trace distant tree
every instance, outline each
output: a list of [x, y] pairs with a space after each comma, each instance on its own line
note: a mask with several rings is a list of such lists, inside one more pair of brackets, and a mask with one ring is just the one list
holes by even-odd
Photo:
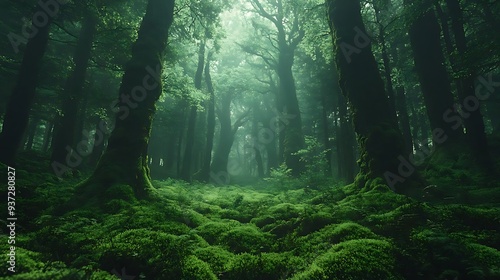
[[[302, 123], [301, 114], [297, 97], [297, 92], [294, 78], [292, 70], [295, 55], [294, 53], [298, 45], [304, 37], [305, 33], [300, 21], [301, 19], [299, 10], [300, 8], [297, 3], [285, 3], [281, 0], [273, 1], [268, 1], [264, 4], [259, 0], [252, 0], [251, 3], [255, 12], [260, 16], [269, 21], [274, 26], [275, 30], [267, 31], [266, 35], [271, 45], [272, 50], [266, 49], [261, 50], [252, 48], [252, 46], [243, 46], [244, 50], [249, 53], [261, 57], [271, 68], [275, 70], [279, 78], [279, 83], [277, 99], [278, 112], [286, 116], [291, 116], [286, 121], [280, 143], [283, 147], [284, 155], [284, 159], [288, 168], [292, 169], [293, 175], [299, 175], [304, 166], [296, 152], [303, 148], [305, 143], [302, 128]], [[276, 57], [273, 56], [272, 52], [276, 52]]]
[[[16, 154], [23, 144], [23, 136], [28, 126], [30, 110], [34, 99], [42, 60], [46, 49], [49, 38], [49, 31], [55, 14], [50, 17], [41, 5], [37, 5], [34, 14], [43, 14], [46, 20], [41, 25], [38, 16], [33, 16], [33, 20], [29, 29], [32, 35], [31, 38], [23, 38], [15, 34], [13, 46], [19, 47], [22, 40], [28, 39], [26, 46], [24, 50], [23, 59], [19, 71], [16, 85], [9, 99], [3, 121], [2, 131], [0, 134], [0, 162], [11, 165], [15, 163]], [[56, 11], [55, 7], [50, 7], [51, 10]], [[56, 9], [59, 10], [59, 4]]]
[[[67, 156], [75, 146], [75, 138], [79, 108], [83, 98], [83, 89], [86, 78], [87, 69], [91, 55], [95, 33], [96, 33], [97, 19], [89, 7], [85, 14], [73, 59], [74, 67], [68, 77], [64, 91], [62, 113], [60, 126], [54, 138], [54, 146], [52, 152], [51, 160], [61, 163], [64, 163]], [[80, 116], [80, 120], [84, 119]], [[69, 146], [70, 150], [67, 149]]]
[[430, 1], [427, 0], [423, 2], [411, 2], [417, 14], [410, 27], [409, 34], [412, 48], [414, 56], [415, 68], [418, 75], [427, 113], [432, 130], [434, 143], [439, 146], [459, 141], [463, 133], [461, 118], [453, 107], [454, 101], [450, 85], [450, 80], [446, 69], [444, 56], [441, 48], [440, 35], [440, 27], [433, 10], [431, 8]]

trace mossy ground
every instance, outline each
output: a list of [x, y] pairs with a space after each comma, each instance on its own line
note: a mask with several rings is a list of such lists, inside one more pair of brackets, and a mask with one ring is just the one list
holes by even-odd
[[[129, 186], [115, 186], [101, 193], [107, 198], [88, 204], [81, 200], [77, 205], [65, 206], [66, 202], [76, 203], [73, 187], [84, 177], [80, 174], [60, 180], [43, 168], [44, 160], [31, 160], [32, 156], [24, 158], [17, 172], [17, 202], [16, 273], [12, 274], [5, 269], [0, 272], [0, 279], [121, 279], [127, 275], [140, 279], [201, 279], [244, 280], [291, 279], [295, 280], [340, 279], [500, 279], [500, 206], [498, 182], [481, 177], [480, 173], [470, 169], [457, 170], [457, 166], [438, 165], [430, 160], [423, 170], [429, 178], [435, 177], [437, 187], [428, 189], [431, 199], [422, 198], [416, 199], [396, 194], [381, 186], [356, 191], [352, 185], [340, 186], [330, 183], [323, 186], [311, 186], [300, 180], [290, 179], [268, 180], [248, 186], [218, 186], [186, 183], [174, 180], [152, 181], [159, 198], [152, 202], [136, 200]], [[1, 252], [8, 252], [8, 245], [4, 234], [0, 241]]]

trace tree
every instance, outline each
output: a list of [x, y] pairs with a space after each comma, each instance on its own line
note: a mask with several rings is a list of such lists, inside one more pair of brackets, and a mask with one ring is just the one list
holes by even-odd
[[68, 77], [64, 93], [64, 98], [62, 110], [62, 114], [60, 126], [54, 140], [54, 145], [51, 160], [61, 163], [65, 162], [66, 157], [71, 152], [74, 147], [75, 141], [75, 129], [77, 122], [78, 110], [82, 100], [83, 88], [86, 78], [87, 67], [91, 56], [91, 52], [93, 45], [94, 36], [96, 31], [97, 20], [92, 12], [88, 11], [83, 22], [73, 60], [75, 65], [71, 73]]
[[[30, 27], [31, 37], [27, 42], [18, 76], [16, 85], [9, 99], [3, 122], [2, 132], [0, 134], [0, 161], [6, 164], [13, 165], [15, 160], [16, 155], [22, 144], [23, 135], [26, 130], [28, 125], [30, 108], [34, 100], [41, 62], [45, 52], [49, 38], [49, 32], [51, 24], [55, 15], [60, 7], [48, 7], [54, 14], [49, 16], [41, 5], [37, 5], [34, 15], [41, 14], [45, 16], [46, 21], [40, 24], [38, 16], [34, 16]], [[25, 40], [14, 34], [18, 47], [20, 43], [19, 40]]]
[[256, 13], [272, 23], [276, 31], [266, 35], [272, 46], [277, 53], [277, 59], [271, 55], [269, 50], [261, 52], [245, 46], [244, 50], [250, 53], [261, 57], [269, 66], [275, 70], [279, 78], [279, 83], [277, 101], [277, 109], [283, 116], [290, 116], [285, 123], [283, 131], [284, 135], [282, 142], [286, 166], [291, 169], [294, 175], [299, 175], [303, 168], [303, 164], [296, 153], [305, 146], [304, 137], [302, 130], [302, 122], [292, 68], [294, 61], [294, 54], [295, 50], [304, 37], [305, 33], [299, 21], [299, 16], [298, 5], [293, 5], [285, 6], [282, 0], [272, 1], [268, 1], [270, 11], [267, 10], [259, 0], [252, 0], [251, 3]]
[[[453, 106], [454, 101], [445, 64], [444, 56], [442, 52], [440, 38], [440, 29], [439, 24], [433, 12], [430, 8], [429, 1], [425, 0], [423, 7], [417, 10], [419, 13], [410, 26], [409, 34], [414, 57], [415, 68], [419, 78], [421, 88], [424, 98], [427, 113], [433, 134], [434, 145], [443, 145], [446, 143], [458, 142], [463, 134], [461, 118], [456, 111]], [[422, 13], [420, 9], [424, 9]]]
[[[493, 164], [489, 154], [488, 143], [486, 138], [484, 121], [480, 109], [480, 102], [475, 96], [475, 88], [474, 84], [475, 74], [474, 70], [464, 66], [458, 68], [464, 69], [459, 73], [463, 73], [458, 81], [458, 89], [457, 87], [458, 96], [463, 104], [462, 110], [463, 112], [463, 123], [466, 130], [466, 136], [471, 147], [478, 162], [484, 167], [491, 170]], [[464, 19], [462, 9], [458, 0], [446, 0], [447, 5], [451, 19], [451, 24], [455, 41], [455, 45], [459, 55], [464, 57], [468, 55], [468, 51], [467, 40], [464, 28]]]
[[[395, 187], [396, 182], [401, 182], [401, 178], [398, 174], [398, 156], [404, 155], [404, 148], [403, 139], [394, 116], [391, 112], [389, 102], [371, 47], [360, 12], [361, 7], [358, 0], [327, 0], [328, 14], [334, 40], [336, 63], [340, 75], [339, 83], [342, 91], [349, 101], [352, 112], [354, 125], [360, 147], [360, 172], [356, 180], [356, 184], [362, 187], [373, 179], [385, 177], [391, 187]], [[396, 191], [403, 191], [401, 187], [397, 185]], [[393, 177], [387, 178], [387, 174]]]
[[116, 184], [123, 184], [131, 186], [137, 197], [143, 198], [148, 196], [152, 191], [147, 156], [147, 148], [151, 130], [152, 118], [155, 111], [155, 104], [162, 92], [161, 78], [163, 66], [163, 58], [168, 36], [168, 31], [173, 20], [174, 0], [149, 0], [144, 17], [138, 32], [138, 37], [132, 48], [132, 57], [126, 66], [119, 91], [117, 113], [115, 121], [115, 126], [108, 141], [108, 145], [93, 174], [81, 185], [81, 189], [87, 189], [91, 195], [95, 195], [96, 190], [89, 187], [93, 185], [100, 191]]
[[204, 71], [205, 77], [205, 82], [210, 96], [207, 102], [207, 110], [208, 108], [207, 117], [207, 126], [206, 141], [205, 154], [202, 165], [202, 168], [200, 172], [200, 179], [206, 182], [210, 181], [210, 166], [212, 158], [212, 153], [214, 137], [216, 121], [215, 114], [215, 91], [212, 83], [212, 79], [210, 73], [210, 63], [212, 59], [213, 53], [209, 52]]

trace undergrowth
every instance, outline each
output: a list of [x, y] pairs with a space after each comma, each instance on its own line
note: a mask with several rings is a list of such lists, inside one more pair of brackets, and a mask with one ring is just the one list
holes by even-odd
[[[498, 201], [491, 201], [490, 194], [499, 192], [499, 185], [484, 187], [464, 183], [455, 187], [453, 199], [433, 199], [428, 202], [396, 194], [378, 186], [362, 192], [353, 190], [353, 186], [337, 186], [329, 182], [313, 185], [319, 181], [309, 176], [305, 180], [289, 178], [284, 168], [275, 171], [275, 178], [249, 186], [216, 186], [208, 184], [188, 184], [176, 180], [154, 181], [159, 199], [150, 203], [128, 198], [130, 191], [127, 186], [115, 186], [106, 192], [107, 199], [99, 204], [82, 204], [67, 208], [59, 207], [72, 199], [77, 178], [56, 179], [49, 171], [40, 169], [37, 176], [31, 176], [31, 170], [20, 170], [17, 174], [19, 189], [17, 205], [19, 218], [16, 240], [16, 274], [3, 269], [0, 273], [2, 279], [190, 279], [254, 280], [291, 279], [295, 280], [340, 279], [500, 279], [500, 213]], [[0, 247], [3, 252], [10, 250], [5, 236], [1, 236]], [[439, 168], [428, 165], [428, 169], [433, 175]], [[4, 264], [9, 257], [3, 254]]]

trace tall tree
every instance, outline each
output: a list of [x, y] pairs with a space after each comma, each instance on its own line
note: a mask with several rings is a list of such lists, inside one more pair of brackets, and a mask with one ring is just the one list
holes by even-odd
[[[476, 158], [480, 164], [489, 169], [492, 167], [492, 161], [490, 157], [483, 118], [480, 109], [480, 101], [475, 96], [475, 88], [474, 84], [475, 74], [473, 70], [465, 66], [459, 67], [463, 76], [459, 79], [457, 91], [458, 95], [464, 106], [461, 110], [465, 112], [463, 116], [463, 121], [466, 132], [466, 137], [474, 152]], [[464, 28], [464, 18], [462, 9], [458, 0], [446, 0], [447, 5], [451, 19], [451, 25], [455, 41], [455, 45], [459, 55], [465, 58], [468, 54], [467, 40]]]
[[108, 141], [108, 145], [93, 174], [80, 186], [92, 195], [115, 184], [123, 184], [131, 186], [138, 197], [147, 197], [153, 189], [150, 180], [147, 156], [147, 148], [149, 140], [153, 115], [156, 109], [155, 104], [162, 92], [161, 78], [163, 66], [163, 58], [168, 36], [168, 32], [173, 20], [174, 0], [149, 0], [147, 5], [146, 12], [140, 27], [137, 39], [132, 48], [132, 57], [126, 66], [119, 91], [118, 114], [115, 120], [115, 126]]
[[410, 26], [409, 34], [414, 57], [415, 68], [418, 75], [431, 128], [433, 132], [433, 137], [435, 144], [441, 144], [455, 142], [459, 140], [463, 134], [460, 117], [453, 107], [454, 101], [445, 64], [444, 56], [441, 48], [440, 35], [440, 27], [434, 12], [430, 7], [430, 2], [427, 0], [413, 8], [420, 12]]
[[90, 60], [94, 37], [96, 30], [97, 21], [93, 13], [89, 11], [85, 14], [73, 59], [74, 67], [68, 78], [64, 92], [61, 122], [54, 140], [54, 145], [51, 160], [61, 163], [65, 162], [67, 155], [74, 149], [75, 139], [75, 129], [77, 126], [77, 121], [79, 106], [82, 100], [83, 88], [85, 83], [88, 64]]
[[206, 142], [205, 153], [203, 161], [202, 166], [200, 177], [202, 181], [208, 182], [210, 178], [210, 166], [212, 158], [213, 140], [214, 137], [216, 120], [215, 115], [215, 93], [210, 73], [210, 63], [212, 59], [213, 53], [209, 52], [206, 63], [204, 72], [205, 78], [205, 82], [210, 96], [207, 102], [207, 123]]
[[0, 134], [0, 162], [11, 165], [14, 164], [16, 155], [22, 144], [23, 137], [28, 125], [30, 109], [34, 100], [41, 62], [45, 52], [49, 38], [49, 31], [53, 18], [59, 9], [59, 5], [56, 12], [55, 6], [48, 9], [54, 9], [55, 14], [50, 17], [41, 5], [37, 5], [34, 15], [41, 14], [45, 16], [46, 21], [41, 23], [38, 16], [34, 16], [30, 27], [28, 28], [31, 33], [31, 37], [27, 42], [19, 72], [17, 82], [9, 99], [3, 121], [2, 131]]
[[[328, 0], [327, 3], [329, 19], [335, 45], [336, 62], [340, 78], [339, 82], [343, 93], [347, 98], [351, 107], [355, 129], [360, 147], [360, 172], [355, 183], [362, 188], [369, 180], [385, 177], [386, 173], [398, 174], [398, 156], [404, 155], [404, 148], [403, 139], [398, 127], [397, 121], [391, 112], [388, 98], [384, 88], [384, 84], [379, 72], [377, 64], [371, 49], [371, 43], [366, 34], [365, 26], [361, 17], [359, 0]], [[403, 191], [400, 185], [395, 185], [390, 181], [389, 185], [399, 191]]]
[[[192, 167], [193, 157], [193, 151], [195, 140], [195, 131], [197, 116], [197, 104], [191, 106], [188, 119], [188, 125], [186, 137], [186, 147], [185, 147], [180, 178], [186, 181], [190, 182], [193, 171], [193, 165]], [[202, 82], [202, 77], [204, 68], [205, 60], [205, 51], [206, 41], [204, 40], [200, 43], [198, 53], [198, 64], [194, 79], [194, 84], [196, 89], [201, 90]]]
[[[304, 37], [305, 33], [301, 25], [300, 20], [299, 5], [284, 5], [282, 0], [272, 1], [268, 1], [269, 10], [266, 9], [260, 0], [252, 0], [251, 3], [256, 13], [272, 23], [277, 31], [269, 39], [271, 44], [277, 52], [277, 58], [264, 54], [261, 52], [245, 48], [247, 52], [252, 53], [261, 57], [275, 70], [279, 78], [279, 83], [277, 100], [278, 112], [286, 118], [284, 129], [283, 128], [284, 137], [282, 142], [285, 162], [288, 168], [292, 169], [293, 175], [297, 175], [303, 170], [303, 164], [296, 153], [305, 146], [302, 128], [302, 120], [297, 97], [297, 92], [292, 69], [294, 62], [295, 50]], [[263, 53], [269, 53], [268, 50]]]

